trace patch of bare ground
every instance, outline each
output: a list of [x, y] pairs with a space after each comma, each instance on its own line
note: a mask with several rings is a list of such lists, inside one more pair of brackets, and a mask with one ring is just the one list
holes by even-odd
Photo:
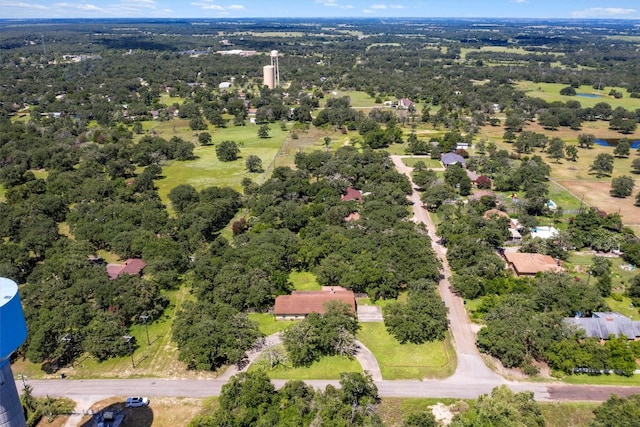
[[[498, 359], [483, 353], [480, 354], [486, 364], [489, 368], [509, 381], [527, 381], [531, 380], [531, 377], [527, 375], [519, 368], [506, 368]], [[539, 372], [537, 375], [538, 378], [542, 378], [546, 380], [552, 380], [550, 367], [544, 363], [535, 361], [531, 364], [537, 368], [538, 368]]]
[[618, 213], [622, 216], [624, 224], [636, 226], [640, 225], [640, 208], [634, 205], [635, 196], [624, 198], [613, 198], [609, 193], [612, 185], [608, 182], [586, 181], [567, 181], [565, 180], [558, 183], [566, 188], [577, 197], [583, 199], [589, 205], [596, 207], [608, 213]]

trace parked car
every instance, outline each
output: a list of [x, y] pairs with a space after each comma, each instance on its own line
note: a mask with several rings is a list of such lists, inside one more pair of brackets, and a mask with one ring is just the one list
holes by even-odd
[[148, 398], [144, 397], [128, 397], [126, 400], [126, 407], [137, 407], [148, 406], [150, 402]]

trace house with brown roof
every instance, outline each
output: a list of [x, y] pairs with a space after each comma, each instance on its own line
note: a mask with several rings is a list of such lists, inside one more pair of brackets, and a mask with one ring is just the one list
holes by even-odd
[[355, 296], [353, 292], [342, 287], [334, 286], [323, 287], [321, 291], [295, 291], [290, 295], [282, 295], [275, 298], [274, 314], [277, 320], [298, 320], [303, 319], [310, 313], [314, 313], [324, 314], [326, 311], [326, 304], [331, 301], [340, 301], [348, 305], [354, 314], [356, 313], [356, 307]]
[[363, 197], [362, 192], [351, 187], [347, 187], [345, 194], [341, 197], [341, 201], [344, 201], [342, 202], [348, 201], [355, 200], [361, 203], [363, 202]]
[[107, 264], [107, 273], [110, 280], [114, 280], [124, 274], [133, 275], [139, 275], [146, 266], [146, 264], [143, 260], [130, 258], [126, 260], [124, 264]]
[[536, 253], [504, 252], [504, 256], [507, 262], [508, 267], [514, 270], [518, 276], [532, 276], [542, 272], [558, 272], [562, 271], [562, 268], [556, 260], [550, 256]]

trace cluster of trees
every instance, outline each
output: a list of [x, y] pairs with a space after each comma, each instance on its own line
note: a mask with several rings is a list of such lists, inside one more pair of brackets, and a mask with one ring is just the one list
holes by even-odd
[[213, 414], [198, 416], [190, 421], [189, 427], [218, 427], [227, 426], [250, 427], [258, 425], [291, 426], [331, 425], [340, 427], [382, 425], [376, 410], [378, 399], [378, 390], [370, 375], [357, 373], [342, 373], [340, 380], [340, 389], [329, 385], [323, 390], [317, 390], [301, 381], [289, 381], [277, 391], [266, 374], [262, 369], [247, 373], [241, 373], [231, 378], [229, 382], [223, 386], [219, 400], [220, 406]]
[[339, 301], [331, 301], [326, 304], [326, 310], [325, 314], [312, 313], [300, 322], [286, 329], [282, 335], [284, 345], [287, 351], [288, 359], [294, 367], [309, 365], [323, 356], [332, 355], [351, 356], [356, 352], [355, 335], [359, 328], [356, 316], [349, 306]]

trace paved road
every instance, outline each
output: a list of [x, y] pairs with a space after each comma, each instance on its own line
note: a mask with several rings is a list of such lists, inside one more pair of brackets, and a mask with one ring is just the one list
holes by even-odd
[[451, 382], [459, 382], [463, 384], [470, 382], [482, 382], [491, 386], [499, 385], [505, 383], [504, 379], [492, 371], [485, 365], [475, 344], [475, 337], [470, 320], [465, 310], [463, 300], [451, 292], [449, 279], [452, 273], [446, 258], [446, 248], [437, 243], [436, 229], [427, 210], [423, 208], [419, 193], [410, 177], [412, 169], [404, 164], [401, 156], [391, 156], [397, 170], [408, 177], [414, 189], [411, 198], [415, 222], [425, 224], [431, 239], [431, 244], [442, 265], [442, 271], [443, 277], [438, 286], [439, 292], [447, 308], [451, 331], [458, 360], [457, 366], [454, 377], [447, 379]]

